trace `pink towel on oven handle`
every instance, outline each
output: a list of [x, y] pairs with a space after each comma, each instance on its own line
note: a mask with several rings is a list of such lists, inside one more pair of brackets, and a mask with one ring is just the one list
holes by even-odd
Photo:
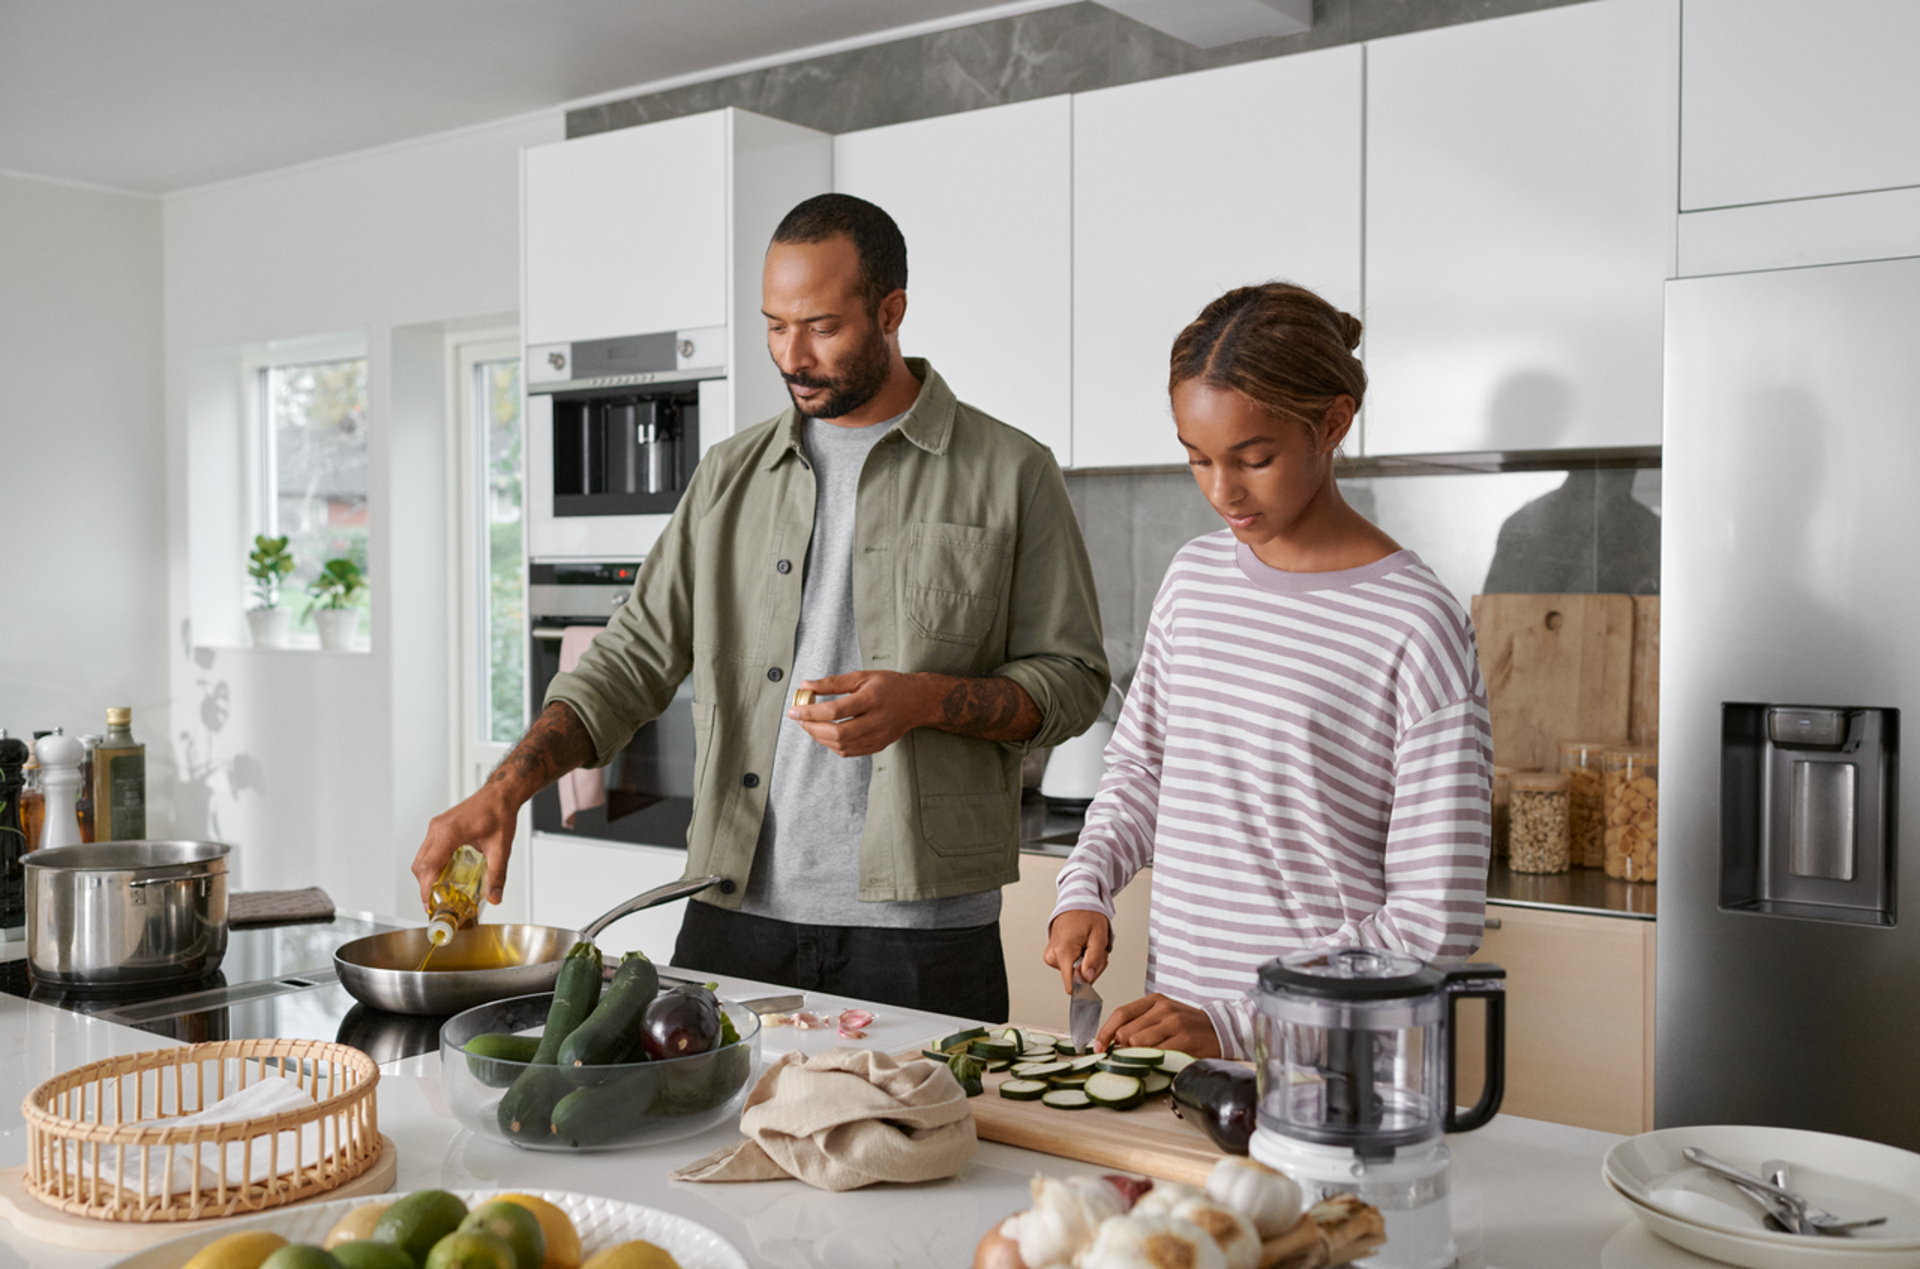
[[[578, 812], [604, 805], [606, 800], [604, 768], [583, 768], [561, 775], [558, 785], [563, 825], [572, 830]], [[575, 625], [564, 629], [560, 646], [559, 667], [561, 673], [570, 672], [578, 665], [579, 659], [603, 626]]]

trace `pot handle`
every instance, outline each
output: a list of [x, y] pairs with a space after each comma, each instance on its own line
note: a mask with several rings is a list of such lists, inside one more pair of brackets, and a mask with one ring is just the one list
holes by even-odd
[[[1490, 963], [1474, 962], [1449, 971], [1444, 987], [1447, 994], [1446, 1089], [1444, 1130], [1449, 1133], [1470, 1131], [1485, 1125], [1498, 1112], [1504, 1096], [1505, 968]], [[1456, 1070], [1457, 1000], [1476, 997], [1486, 1000], [1485, 1077], [1479, 1102], [1463, 1115], [1458, 1113], [1455, 1094]]]
[[683, 878], [652, 889], [625, 901], [588, 924], [581, 931], [583, 938], [590, 940], [595, 938], [607, 927], [616, 921], [635, 912], [694, 894], [720, 883], [724, 879], [716, 874], [693, 878]]

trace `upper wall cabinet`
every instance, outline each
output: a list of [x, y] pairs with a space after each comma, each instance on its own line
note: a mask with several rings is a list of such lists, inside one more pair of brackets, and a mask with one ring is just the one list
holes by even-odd
[[524, 169], [524, 338], [529, 347], [722, 327], [727, 333], [728, 424], [718, 436], [765, 418], [787, 405], [785, 388], [769, 362], [760, 310], [761, 263], [767, 243], [780, 218], [798, 201], [832, 187], [832, 139], [826, 134], [732, 108], [528, 149]]
[[900, 336], [904, 353], [928, 358], [960, 398], [1050, 445], [1062, 466], [1072, 463], [1072, 107], [1069, 97], [1060, 96], [839, 135], [834, 142], [834, 187], [884, 207], [900, 226], [908, 246], [910, 306]]
[[1367, 455], [1659, 444], [1661, 438], [1663, 285], [1672, 268], [1674, 227], [1676, 0], [1597, 0], [1514, 17], [1477, 22], [1385, 40], [1368, 46], [1366, 363], [1370, 380], [1361, 447]]
[[1910, 0], [1834, 0], [1812, 7], [1799, 0], [1686, 0], [1684, 11], [1681, 208], [1695, 210], [1920, 185], [1920, 78], [1913, 64], [1920, 45], [1920, 5]]
[[1075, 466], [1156, 465], [1184, 462], [1167, 407], [1167, 374], [1172, 341], [1209, 301], [1233, 287], [1279, 278], [1313, 288], [1343, 309], [1359, 313], [1361, 296], [1362, 49], [1350, 46], [1086, 93], [1074, 97], [1073, 385]]

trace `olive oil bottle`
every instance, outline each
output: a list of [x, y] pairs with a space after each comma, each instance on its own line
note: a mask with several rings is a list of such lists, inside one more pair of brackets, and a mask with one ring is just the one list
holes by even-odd
[[96, 841], [139, 840], [146, 838], [145, 795], [145, 747], [131, 735], [131, 707], [112, 707], [107, 710], [108, 733], [95, 748], [93, 766], [93, 810]]
[[476, 924], [485, 902], [484, 889], [487, 877], [485, 856], [472, 845], [462, 844], [444, 866], [432, 886], [428, 928], [429, 947], [418, 968], [424, 970], [434, 951], [447, 942], [456, 930], [469, 928]]

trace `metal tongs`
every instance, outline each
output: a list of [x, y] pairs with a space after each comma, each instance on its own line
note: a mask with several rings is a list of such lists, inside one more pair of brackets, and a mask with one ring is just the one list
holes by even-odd
[[1785, 1186], [1787, 1166], [1776, 1161], [1763, 1166], [1772, 1174], [1773, 1179], [1764, 1178], [1728, 1164], [1696, 1147], [1686, 1147], [1682, 1153], [1691, 1162], [1732, 1182], [1757, 1203], [1788, 1233], [1810, 1235], [1844, 1235], [1854, 1229], [1885, 1224], [1886, 1216], [1854, 1219], [1844, 1219], [1811, 1205], [1805, 1197]]

